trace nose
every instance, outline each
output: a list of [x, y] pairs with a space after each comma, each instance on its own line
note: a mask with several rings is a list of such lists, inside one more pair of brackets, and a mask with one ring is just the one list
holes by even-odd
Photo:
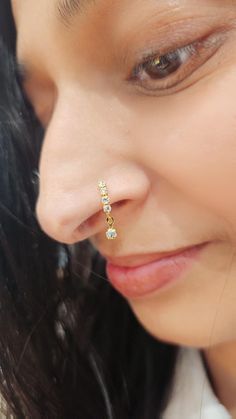
[[[122, 237], [122, 232], [127, 226], [132, 213], [146, 197], [149, 187], [148, 179], [142, 166], [135, 160], [135, 152], [132, 156], [131, 148], [127, 146], [127, 141], [118, 141], [122, 133], [122, 129], [116, 129], [113, 120], [113, 129], [111, 129], [111, 120], [107, 117], [94, 118], [92, 126], [86, 124], [86, 119], [80, 117], [78, 121], [78, 112], [75, 116], [75, 106], [69, 108], [69, 116], [64, 106], [56, 110], [44, 139], [41, 151], [39, 170], [39, 193], [36, 205], [36, 214], [39, 224], [44, 232], [55, 240], [67, 244], [71, 244], [85, 239], [96, 234], [104, 234], [104, 240], [107, 240], [105, 234], [108, 227], [99, 189], [97, 184], [101, 179], [106, 182], [112, 210], [111, 214], [115, 221], [114, 226], [117, 230], [118, 236]], [[97, 127], [93, 132], [92, 127]]]

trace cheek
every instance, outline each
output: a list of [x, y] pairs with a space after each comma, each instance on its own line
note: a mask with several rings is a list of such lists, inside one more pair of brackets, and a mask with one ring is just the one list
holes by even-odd
[[191, 88], [181, 94], [164, 99], [162, 108], [157, 102], [163, 100], [156, 98], [156, 112], [153, 116], [153, 104], [150, 118], [150, 107], [148, 111], [148, 122], [141, 126], [137, 135], [139, 139], [138, 143], [141, 148], [142, 158], [147, 160], [148, 165], [156, 172], [156, 176], [164, 177], [170, 183], [180, 190], [193, 201], [209, 209], [218, 215], [228, 220], [236, 228], [236, 195], [235, 190], [236, 168], [236, 81], [235, 72], [228, 71], [226, 75], [213, 78], [199, 87]]
[[235, 303], [236, 287], [235, 279], [236, 265], [236, 251], [231, 245], [223, 243], [214, 243], [202, 256], [200, 262], [196, 262], [194, 269], [183, 277], [167, 291], [163, 289], [143, 299], [129, 301], [133, 311], [146, 330], [154, 336], [162, 340], [177, 344], [199, 347], [205, 347], [231, 341], [236, 339], [236, 307]]

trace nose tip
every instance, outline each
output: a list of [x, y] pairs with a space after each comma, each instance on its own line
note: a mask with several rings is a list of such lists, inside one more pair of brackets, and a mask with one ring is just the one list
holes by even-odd
[[76, 207], [70, 204], [67, 198], [65, 197], [61, 199], [61, 203], [52, 205], [52, 201], [45, 202], [44, 198], [39, 198], [36, 204], [36, 216], [41, 228], [48, 236], [57, 241], [66, 244], [74, 244], [75, 242], [84, 240], [89, 235], [96, 231], [101, 223], [101, 212], [98, 208], [96, 212], [91, 210], [91, 216], [89, 210], [87, 210], [87, 216], [83, 217], [81, 207], [81, 203]]

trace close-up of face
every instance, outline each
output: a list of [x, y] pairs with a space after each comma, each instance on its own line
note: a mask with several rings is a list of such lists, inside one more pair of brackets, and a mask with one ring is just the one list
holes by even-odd
[[[208, 346], [234, 341], [236, 337], [236, 197], [235, 188], [236, 166], [236, 0], [113, 0], [73, 1], [69, 12], [68, 1], [47, 1], [11, 0], [17, 32], [17, 57], [22, 73], [24, 91], [45, 131], [41, 152], [39, 169], [40, 187], [36, 210], [38, 221], [43, 231], [49, 236], [62, 243], [73, 244], [88, 239], [107, 261], [125, 267], [133, 267], [157, 260], [158, 254], [206, 243], [185, 268], [186, 259], [169, 260], [174, 271], [181, 270], [181, 275], [172, 275], [172, 281], [145, 293], [150, 284], [158, 281], [158, 273], [146, 275], [132, 284], [141, 284], [132, 295], [123, 279], [116, 288], [128, 302], [139, 321], [150, 334], [164, 341], [204, 348]], [[100, 180], [106, 181], [118, 236], [115, 240], [106, 240], [106, 221], [97, 184]], [[166, 275], [164, 271], [159, 267], [160, 278]]]

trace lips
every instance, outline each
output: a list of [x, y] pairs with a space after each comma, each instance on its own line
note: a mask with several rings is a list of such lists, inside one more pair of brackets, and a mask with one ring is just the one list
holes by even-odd
[[188, 249], [205, 244], [207, 242], [203, 243], [202, 243], [194, 245], [182, 247], [175, 250], [169, 251], [164, 251], [145, 255], [143, 254], [128, 255], [117, 257], [116, 258], [108, 256], [104, 256], [108, 263], [118, 267], [129, 268], [133, 268], [137, 267], [142, 266], [151, 262], [154, 261], [160, 260], [167, 257], [176, 255], [181, 253]]
[[195, 246], [189, 247], [173, 252], [165, 252], [165, 256], [159, 254], [159, 257], [145, 264], [133, 266], [131, 267], [114, 265], [110, 262], [107, 262], [106, 267], [106, 274], [112, 285], [126, 298], [139, 298], [158, 290], [174, 282], [182, 276], [184, 272], [187, 272], [198, 258], [205, 247], [211, 243], [206, 242]]

